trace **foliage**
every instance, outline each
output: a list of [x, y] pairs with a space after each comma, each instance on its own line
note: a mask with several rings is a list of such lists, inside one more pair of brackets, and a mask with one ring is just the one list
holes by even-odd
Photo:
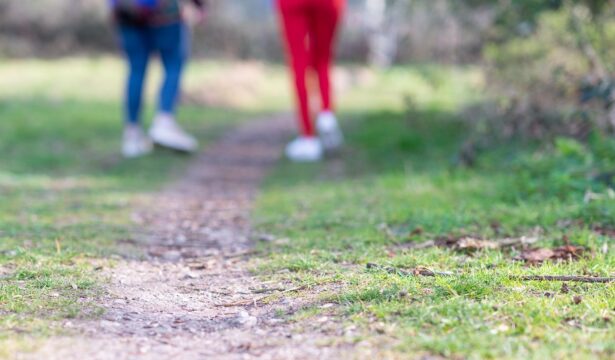
[[484, 48], [484, 62], [487, 75], [487, 90], [491, 95], [492, 102], [486, 106], [475, 108], [467, 114], [474, 131], [462, 149], [461, 156], [466, 163], [472, 164], [476, 153], [486, 150], [501, 141], [552, 141], [559, 137], [571, 137], [587, 142], [594, 135], [604, 137], [615, 132], [615, 109], [613, 105], [615, 79], [610, 59], [615, 58], [615, 52], [610, 44], [615, 40], [615, 22], [609, 15], [613, 10], [613, 4], [605, 1], [557, 1], [553, 2], [517, 1], [497, 3], [500, 21], [495, 23], [492, 38]]

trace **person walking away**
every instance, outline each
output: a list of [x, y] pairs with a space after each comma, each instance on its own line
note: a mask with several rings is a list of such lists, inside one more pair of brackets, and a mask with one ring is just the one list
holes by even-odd
[[[125, 126], [123, 138], [122, 152], [125, 157], [132, 158], [146, 155], [152, 151], [153, 143], [175, 150], [185, 152], [195, 152], [199, 146], [197, 140], [182, 129], [176, 121], [176, 111], [181, 85], [181, 77], [187, 60], [189, 49], [189, 35], [182, 16], [182, 0], [110, 0], [114, 20], [119, 38], [128, 66], [128, 75], [125, 88], [124, 115]], [[151, 55], [159, 55], [164, 69], [164, 79], [159, 94], [157, 113], [148, 134], [144, 132], [141, 123], [144, 84]], [[190, 0], [203, 15], [205, 9], [203, 0]]]
[[[343, 137], [334, 112], [331, 79], [330, 75], [333, 59], [333, 49], [338, 26], [346, 7], [346, 0], [277, 0], [277, 7], [287, 51], [287, 58], [293, 74], [297, 100], [301, 134], [286, 147], [286, 156], [296, 162], [307, 162], [318, 161], [322, 159], [324, 151], [339, 148], [343, 142]], [[321, 110], [317, 117], [315, 127], [310, 113], [309, 96], [307, 81], [308, 74], [313, 72], [317, 75], [321, 105]]]

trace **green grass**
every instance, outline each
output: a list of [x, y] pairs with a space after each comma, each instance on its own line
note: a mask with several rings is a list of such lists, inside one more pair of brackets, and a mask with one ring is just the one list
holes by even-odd
[[[615, 289], [613, 285], [571, 284], [569, 293], [561, 293], [561, 284], [513, 281], [508, 275], [536, 274], [614, 275], [613, 239], [594, 233], [592, 226], [615, 227], [615, 202], [595, 175], [611, 170], [615, 164], [614, 141], [597, 136], [586, 146], [564, 138], [553, 144], [505, 144], [481, 155], [475, 168], [458, 168], [455, 156], [469, 129], [458, 115], [465, 105], [480, 100], [481, 73], [474, 69], [415, 65], [376, 74], [353, 68], [357, 88], [340, 97], [349, 144], [341, 156], [318, 165], [282, 164], [270, 177], [255, 213], [260, 231], [274, 234], [281, 240], [262, 247], [271, 254], [257, 260], [260, 273], [266, 277], [280, 277], [323, 290], [313, 304], [288, 318], [299, 321], [335, 312], [339, 322], [356, 324], [368, 336], [388, 340], [401, 359], [420, 354], [473, 358], [608, 358], [615, 356], [614, 330]], [[128, 162], [119, 158], [119, 92], [123, 71], [121, 64], [112, 58], [87, 59], [77, 58], [52, 61], [0, 61], [0, 238], [0, 357], [32, 345], [31, 336], [44, 337], [61, 332], [62, 320], [100, 317], [99, 299], [105, 284], [98, 274], [99, 266], [112, 266], [117, 255], [140, 256], [137, 250], [121, 244], [133, 233], [132, 210], [186, 168], [190, 159], [166, 152]], [[187, 83], [192, 105], [182, 108], [181, 121], [206, 144], [217, 137], [224, 128], [253, 115], [282, 109], [290, 101], [284, 74], [279, 66], [201, 62], [192, 65]], [[533, 233], [536, 227], [542, 228], [541, 246], [561, 245], [565, 234], [572, 243], [589, 247], [593, 253], [580, 261], [529, 267], [511, 260], [517, 253], [490, 250], [468, 255], [449, 249], [403, 250], [408, 243], [425, 241], [446, 235], [468, 234], [489, 239]], [[366, 269], [368, 261], [407, 269], [422, 266], [435, 270], [456, 272], [457, 276], [436, 278], [407, 277]], [[597, 201], [583, 202], [587, 189], [599, 195]], [[319, 305], [334, 302], [340, 307], [324, 311]], [[157, 70], [149, 83], [154, 86], [160, 76]], [[155, 87], [148, 87], [148, 99], [155, 97]], [[582, 303], [574, 304], [573, 296], [582, 296]]]
[[[282, 240], [261, 246], [271, 254], [257, 264], [262, 276], [284, 277], [301, 284], [330, 288], [318, 301], [339, 303], [338, 321], [358, 324], [373, 336], [373, 324], [384, 323], [386, 336], [393, 343], [396, 355], [404, 359], [426, 353], [456, 358], [505, 358], [528, 359], [559, 358], [612, 358], [615, 354], [615, 284], [571, 284], [569, 293], [561, 292], [561, 283], [511, 281], [510, 275], [538, 274], [615, 276], [614, 240], [591, 231], [594, 225], [615, 228], [615, 200], [608, 195], [607, 186], [593, 179], [593, 174], [612, 169], [615, 164], [614, 140], [597, 137], [587, 146], [562, 138], [555, 144], [503, 144], [480, 156], [474, 169], [456, 166], [456, 154], [470, 129], [458, 115], [464, 106], [479, 100], [480, 77], [471, 69], [449, 70], [435, 67], [397, 68], [380, 76], [373, 84], [346, 95], [343, 105], [348, 144], [341, 157], [316, 165], [282, 164], [270, 178], [255, 213], [260, 230]], [[539, 227], [542, 232], [540, 246], [564, 245], [564, 235], [574, 244], [590, 247], [592, 254], [579, 261], [528, 266], [513, 260], [517, 252], [486, 250], [470, 255], [447, 249], [404, 250], [404, 245], [445, 236], [464, 234], [491, 239], [532, 234]], [[440, 271], [453, 271], [457, 276], [432, 278], [403, 276], [365, 269], [368, 262], [411, 269], [421, 266]], [[603, 195], [601, 200], [584, 202], [586, 189]], [[318, 307], [318, 303], [300, 313], [303, 318]], [[574, 304], [573, 296], [582, 296], [582, 303]], [[608, 253], [601, 251], [608, 244]]]
[[[163, 151], [142, 159], [127, 161], [119, 156], [121, 127], [120, 116], [120, 92], [124, 70], [118, 59], [107, 58], [93, 59], [76, 58], [51, 61], [20, 60], [0, 62], [0, 78], [3, 85], [0, 90], [0, 200], [0, 357], [17, 343], [22, 334], [45, 336], [61, 331], [60, 320], [97, 317], [101, 312], [97, 302], [105, 286], [96, 269], [101, 266], [112, 266], [113, 258], [118, 255], [139, 256], [138, 250], [120, 244], [133, 233], [132, 210], [141, 200], [151, 196], [165, 184], [179, 176], [191, 158]], [[270, 110], [265, 105], [239, 108], [205, 107], [191, 105], [182, 108], [180, 116], [183, 123], [198, 136], [205, 147], [225, 129], [241, 120]], [[190, 69], [191, 78], [213, 80], [223, 75], [221, 63], [199, 62]], [[151, 117], [156, 84], [160, 76], [157, 69], [150, 79], [147, 118]], [[199, 82], [192, 82], [188, 91], [199, 91]], [[273, 68], [268, 70], [282, 79], [281, 70]]]

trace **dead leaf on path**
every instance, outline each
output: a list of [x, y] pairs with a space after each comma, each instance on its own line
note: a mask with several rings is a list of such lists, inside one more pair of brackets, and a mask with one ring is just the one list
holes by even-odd
[[219, 260], [213, 259], [205, 259], [207, 260], [199, 261], [194, 261], [187, 264], [190, 270], [196, 271], [199, 270], [205, 270], [212, 269], [217, 265], [218, 261]]

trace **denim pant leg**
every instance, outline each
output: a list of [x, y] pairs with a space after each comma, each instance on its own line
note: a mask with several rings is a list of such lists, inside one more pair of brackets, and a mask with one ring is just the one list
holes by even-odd
[[140, 27], [123, 25], [119, 27], [119, 33], [122, 47], [128, 62], [129, 68], [128, 78], [126, 84], [124, 105], [125, 107], [125, 122], [136, 124], [140, 122], [143, 98], [143, 91], [145, 79], [151, 51], [149, 30], [145, 27]]
[[176, 106], [178, 101], [181, 88], [181, 79], [188, 52], [187, 31], [183, 23], [176, 23], [152, 28], [152, 38], [155, 48], [160, 54], [164, 69], [165, 75], [160, 93], [159, 106], [159, 112], [174, 115], [176, 110]]

